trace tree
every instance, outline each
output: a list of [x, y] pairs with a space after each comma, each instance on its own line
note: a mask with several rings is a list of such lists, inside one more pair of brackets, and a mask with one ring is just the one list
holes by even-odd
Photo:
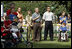
[[71, 13], [71, 1], [0, 1], [4, 3], [4, 11], [6, 12], [7, 9], [9, 9], [9, 4], [12, 2], [16, 4], [15, 10], [17, 11], [17, 8], [20, 7], [22, 8], [22, 12], [24, 16], [24, 18], [27, 14], [27, 10], [31, 10], [33, 14], [34, 11], [34, 8], [39, 7], [41, 15], [41, 17], [46, 10], [46, 7], [49, 6], [51, 6], [51, 11], [52, 11], [57, 15], [59, 16], [61, 12], [62, 14], [62, 11], [66, 11], [67, 15], [69, 13]]

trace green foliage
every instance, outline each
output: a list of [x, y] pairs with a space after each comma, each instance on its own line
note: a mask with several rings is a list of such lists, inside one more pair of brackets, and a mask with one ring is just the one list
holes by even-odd
[[16, 7], [15, 5], [15, 9], [17, 12], [17, 8], [20, 7], [22, 8], [22, 12], [25, 18], [26, 14], [27, 16], [27, 11], [30, 10], [31, 10], [33, 14], [34, 11], [34, 8], [38, 7], [40, 10], [41, 17], [46, 10], [46, 7], [49, 6], [51, 6], [51, 11], [55, 13], [55, 14], [59, 16], [62, 11], [66, 11], [66, 14], [71, 13], [71, 1], [0, 1], [4, 3], [4, 11], [5, 13], [8, 8], [9, 10], [9, 5], [11, 2], [15, 3]]

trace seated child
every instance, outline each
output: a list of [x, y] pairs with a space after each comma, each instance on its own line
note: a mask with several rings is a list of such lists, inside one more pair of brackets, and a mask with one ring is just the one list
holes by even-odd
[[65, 23], [61, 23], [63, 24], [60, 26], [60, 38], [63, 40], [67, 40], [67, 28]]
[[67, 31], [67, 28], [65, 23], [61, 23], [63, 24], [60, 26], [60, 31], [65, 32]]

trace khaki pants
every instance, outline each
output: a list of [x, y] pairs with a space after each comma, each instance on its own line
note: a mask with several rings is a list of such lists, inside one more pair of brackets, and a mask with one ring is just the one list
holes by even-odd
[[27, 36], [27, 40], [30, 41], [30, 36], [32, 33], [32, 38], [33, 40], [33, 35], [34, 37], [33, 32], [33, 30], [30, 25], [29, 27], [28, 25], [27, 34], [28, 32]]

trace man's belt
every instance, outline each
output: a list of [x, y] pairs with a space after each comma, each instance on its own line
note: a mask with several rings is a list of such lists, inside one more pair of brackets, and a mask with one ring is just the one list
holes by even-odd
[[40, 21], [35, 21], [35, 23], [40, 23]]
[[34, 24], [39, 23], [41, 22], [39, 21], [35, 21]]

